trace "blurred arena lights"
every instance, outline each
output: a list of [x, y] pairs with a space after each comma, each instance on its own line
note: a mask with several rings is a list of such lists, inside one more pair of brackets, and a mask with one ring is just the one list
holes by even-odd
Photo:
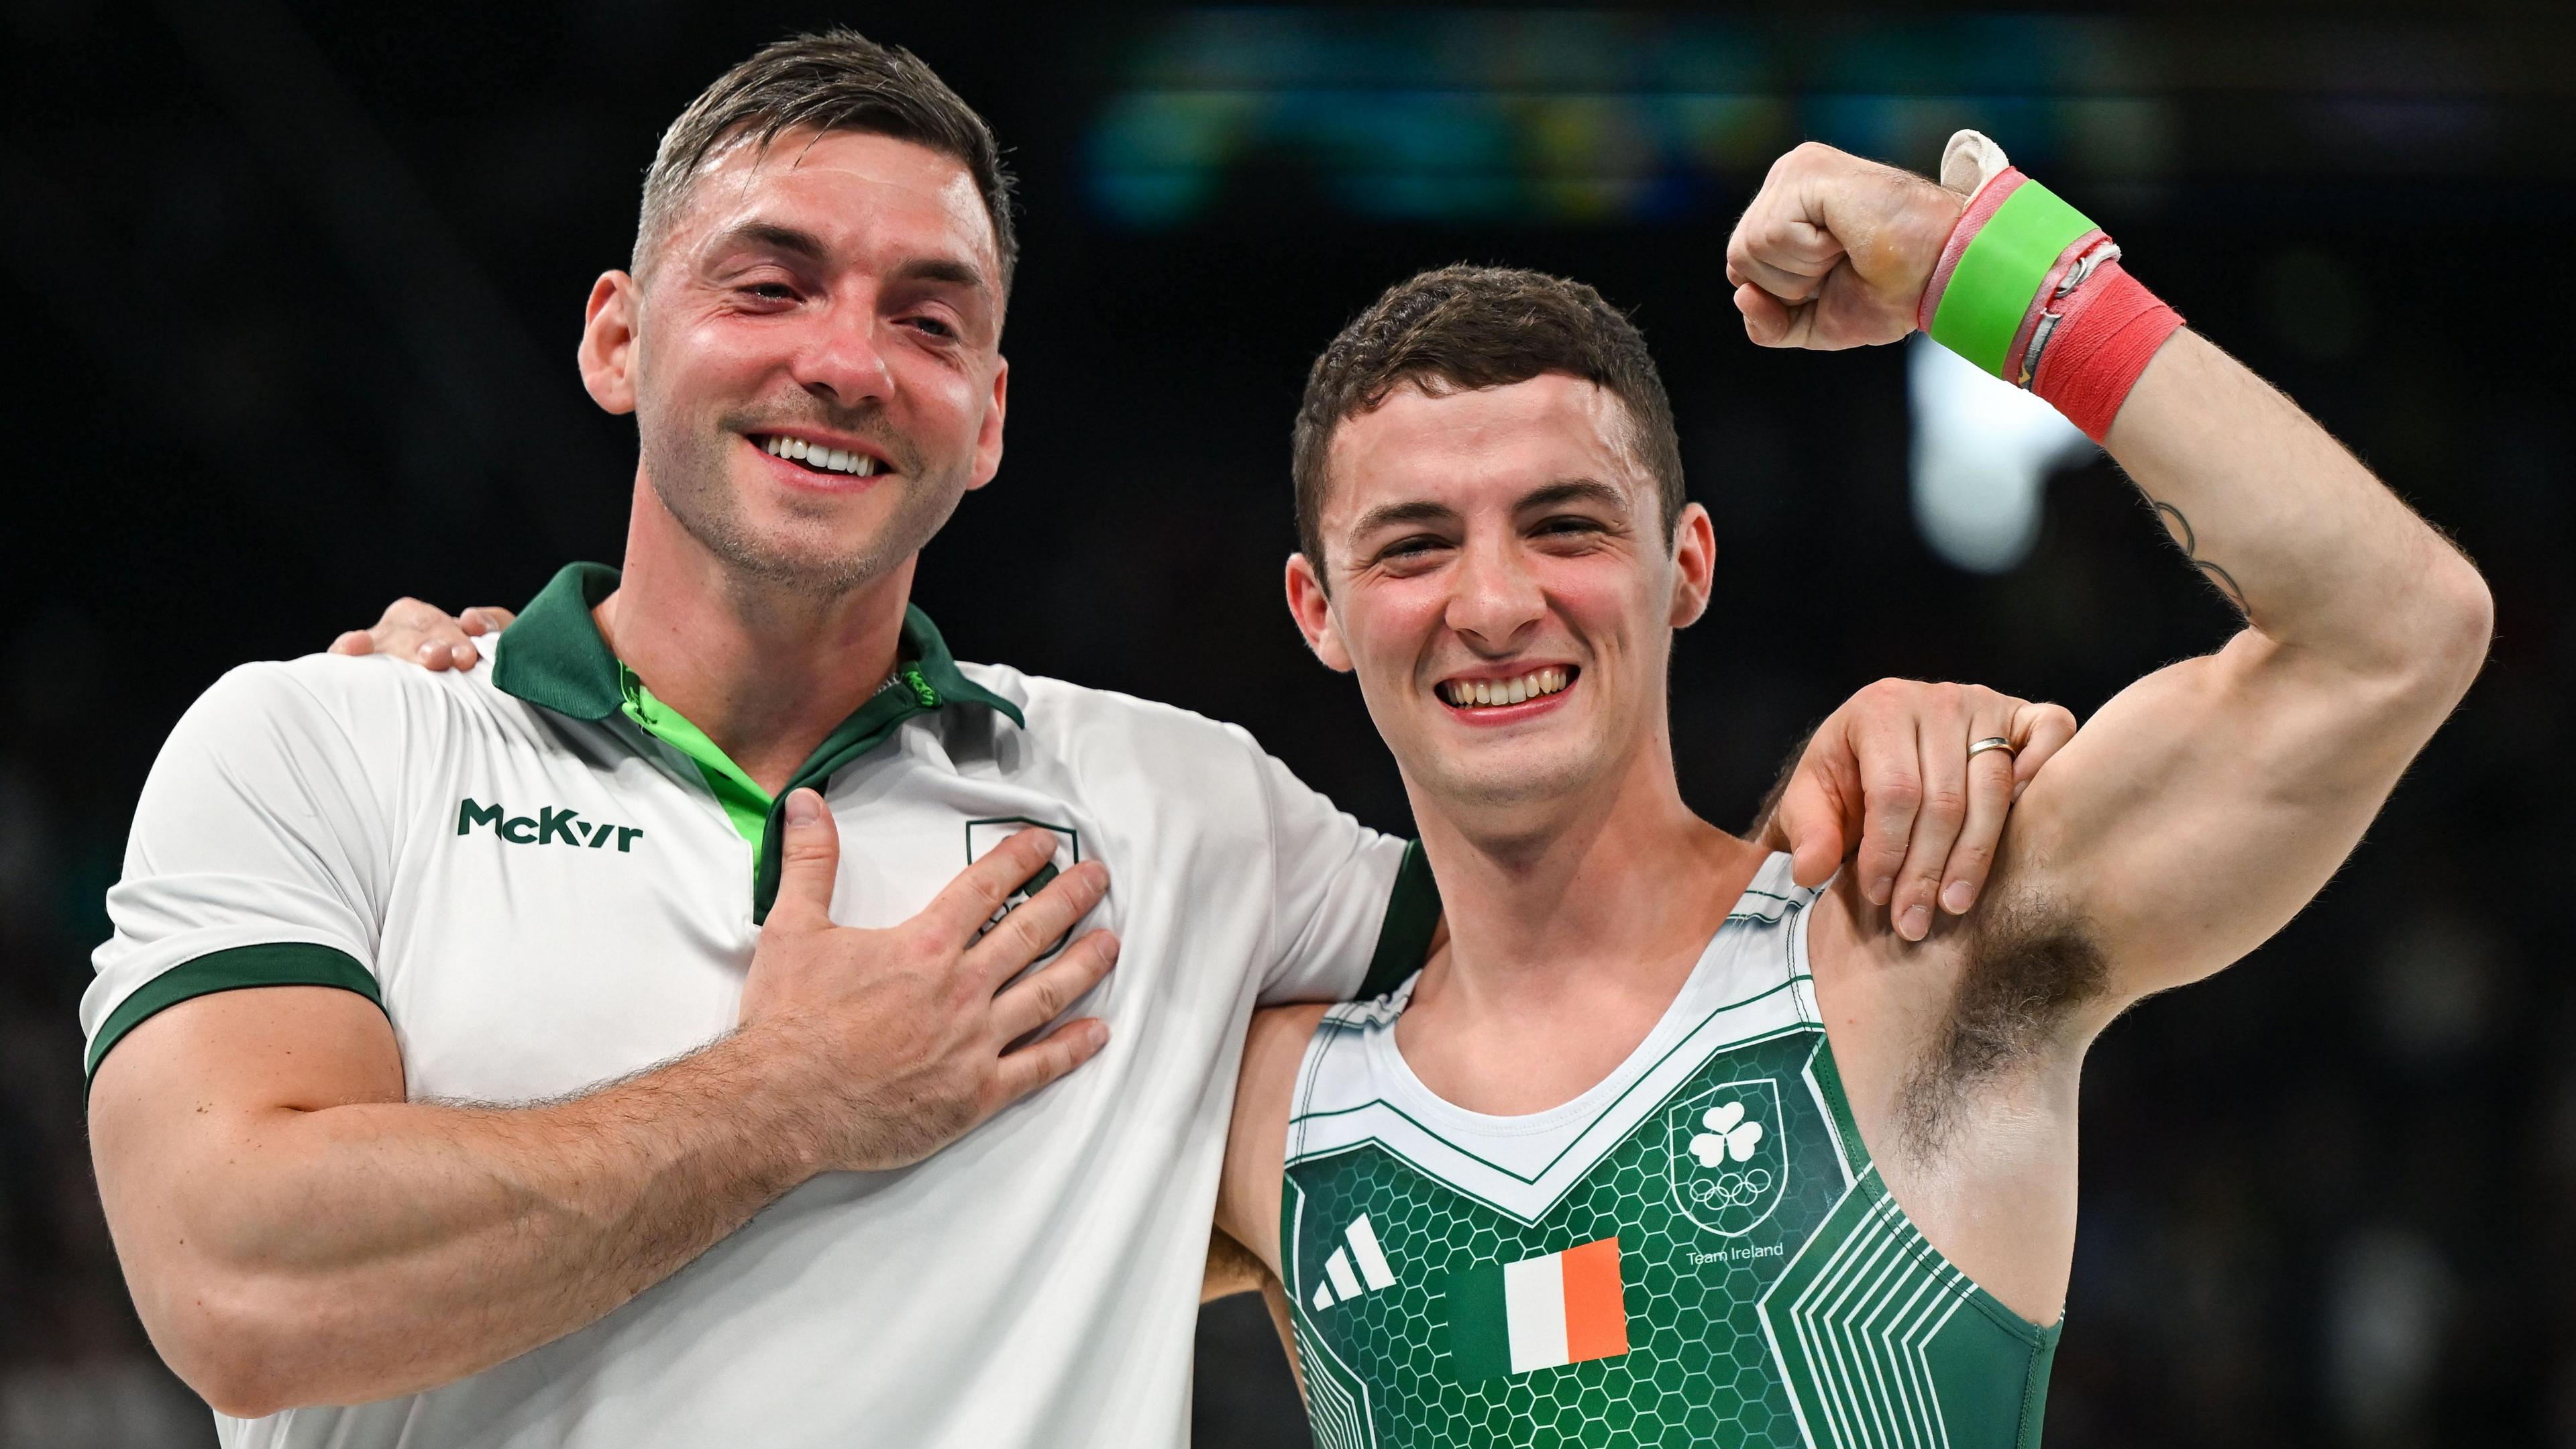
[[1918, 333], [1907, 341], [1907, 370], [1911, 439], [1909, 467], [1913, 513], [1924, 539], [1941, 558], [1960, 569], [1987, 574], [2007, 572], [2026, 559], [2038, 536], [2044, 485], [2051, 472], [2088, 460], [2096, 445], [2045, 401], [1997, 378]]
[[1109, 221], [1145, 229], [1183, 224], [1220, 206], [1228, 192], [1317, 192], [1347, 214], [1393, 221], [1622, 226], [1727, 214], [1774, 155], [1807, 136], [1871, 156], [1932, 156], [1952, 129], [1972, 124], [2015, 137], [2016, 158], [2051, 163], [2057, 172], [2128, 182], [2164, 174], [2172, 128], [2164, 100], [2137, 93], [2131, 29], [2119, 23], [2033, 16], [1963, 17], [1840, 29], [1826, 37], [1724, 17], [1587, 11], [1435, 11], [1395, 9], [1199, 9], [1173, 13], [1136, 44], [1089, 137], [1088, 190]]
[[2256, 183], [2240, 200], [2307, 215], [2322, 178], [2576, 180], [2576, 128], [2564, 123], [2576, 86], [2565, 6], [2524, 25], [2448, 26], [2362, 10], [2303, 16], [2173, 8], [2121, 15], [1971, 14], [1781, 15], [1343, 6], [1176, 9], [1140, 23], [1109, 58], [1108, 84], [1084, 139], [1084, 186], [1096, 215], [1121, 228], [1170, 229], [1244, 207], [1324, 208], [1379, 222], [1612, 228], [1728, 219], [1774, 156], [1804, 138], [1919, 167], [1962, 125], [2008, 138], [2015, 161], [2076, 182], [2124, 220], [2165, 206], [2177, 184]]

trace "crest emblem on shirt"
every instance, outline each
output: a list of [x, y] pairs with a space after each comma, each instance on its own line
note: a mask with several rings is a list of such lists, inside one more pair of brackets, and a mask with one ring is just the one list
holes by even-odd
[[[1024, 817], [1000, 817], [966, 821], [966, 863], [970, 865], [1021, 830], [1034, 825], [1054, 832], [1058, 842], [1056, 854], [1009, 897], [979, 931], [979, 937], [1044, 888], [1063, 870], [1082, 861], [1079, 832], [1067, 825]], [[1071, 937], [1070, 930], [1037, 959], [1042, 961], [1059, 952]]]
[[1740, 1237], [1768, 1219], [1777, 1208], [1785, 1188], [1785, 1146], [1781, 1131], [1781, 1099], [1776, 1079], [1764, 1078], [1717, 1084], [1667, 1109], [1665, 1124], [1670, 1152], [1671, 1189], [1677, 1209], [1704, 1229], [1724, 1238]]

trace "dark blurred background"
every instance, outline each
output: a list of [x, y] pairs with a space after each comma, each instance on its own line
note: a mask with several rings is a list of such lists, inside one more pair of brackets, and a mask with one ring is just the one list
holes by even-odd
[[[2336, 884], [2276, 941], [2222, 977], [2141, 1007], [2091, 1057], [2081, 1238], [2047, 1432], [2052, 1446], [2576, 1443], [2576, 988], [2564, 970], [2576, 802], [2563, 719], [2576, 678], [2570, 262], [2576, 191], [2576, 29], [2563, 6], [2214, 6], [2045, 14], [1784, 7], [1774, 13], [781, 5], [551, 0], [498, 7], [12, 0], [0, 9], [0, 313], [15, 381], [0, 389], [0, 429], [16, 440], [0, 513], [0, 1445], [207, 1445], [206, 1411], [160, 1369], [134, 1319], [101, 1221], [84, 1146], [76, 1011], [137, 788], [169, 724], [228, 665], [311, 651], [404, 592], [449, 605], [524, 601], [562, 559], [618, 556], [632, 431], [589, 405], [571, 363], [585, 288], [628, 251], [640, 176], [660, 127], [724, 67], [785, 31], [843, 21], [916, 49], [992, 119], [1024, 179], [1026, 258], [1005, 341], [1015, 372], [1008, 464], [929, 551], [919, 594], [961, 654], [1158, 697], [1237, 722], [1371, 823], [1405, 829], [1402, 793], [1352, 689], [1305, 657], [1280, 606], [1289, 417], [1310, 354], [1381, 287], [1426, 264], [1497, 259], [1580, 275], [1635, 312], [1666, 370], [1696, 495], [1713, 508], [1723, 549], [1716, 607], [1680, 648], [1674, 698], [1684, 787], [1704, 814], [1740, 826], [1801, 728], [1877, 675], [1951, 676], [2090, 709], [2146, 668], [2216, 646], [2230, 622], [2092, 450], [1926, 351], [1773, 355], [1743, 342], [1719, 267], [1726, 229], [1774, 154], [1808, 136], [1923, 170], [1953, 126], [1978, 124], [2122, 239], [2134, 269], [2205, 331], [2291, 392], [2485, 565], [2500, 603], [2495, 661]], [[1202, 1334], [1201, 1443], [1303, 1443], [1292, 1388], [1256, 1305], [1212, 1309]]]

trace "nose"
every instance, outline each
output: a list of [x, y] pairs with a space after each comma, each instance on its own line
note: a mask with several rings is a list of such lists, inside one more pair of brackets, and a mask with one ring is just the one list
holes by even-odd
[[881, 323], [873, 298], [838, 300], [818, 316], [815, 330], [794, 358], [794, 379], [808, 391], [834, 407], [846, 409], [885, 403], [893, 390], [893, 379], [885, 356], [876, 345], [876, 329]]
[[1443, 620], [1480, 651], [1506, 653], [1538, 625], [1545, 611], [1544, 594], [1515, 540], [1487, 539], [1466, 549], [1452, 575], [1455, 582]]

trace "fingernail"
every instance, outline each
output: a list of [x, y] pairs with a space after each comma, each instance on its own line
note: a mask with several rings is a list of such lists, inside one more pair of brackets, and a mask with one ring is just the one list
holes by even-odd
[[1973, 894], [1968, 882], [1960, 879], [1949, 883], [1944, 889], [1941, 899], [1944, 908], [1954, 914], [1964, 913], [1972, 902]]
[[1892, 888], [1892, 876], [1882, 876], [1872, 882], [1868, 892], [1869, 898], [1873, 903], [1884, 903], [1889, 899]]
[[439, 646], [434, 642], [422, 644], [417, 652], [419, 658], [425, 660], [429, 658], [433, 650]]
[[819, 821], [821, 813], [819, 796], [809, 789], [799, 789], [791, 794], [787, 803], [787, 819], [791, 825], [812, 825]]
[[1928, 933], [1929, 913], [1927, 908], [1919, 904], [1908, 908], [1904, 913], [1899, 928], [1899, 933], [1909, 940], [1919, 941]]
[[1093, 1019], [1085, 1026], [1085, 1034], [1092, 1049], [1096, 1050], [1105, 1044], [1108, 1036], [1108, 1029], [1104, 1023]]

